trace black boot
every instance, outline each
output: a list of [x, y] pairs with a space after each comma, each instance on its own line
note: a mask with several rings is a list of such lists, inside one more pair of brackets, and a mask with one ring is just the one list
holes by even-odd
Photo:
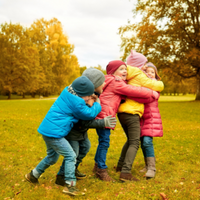
[[57, 175], [56, 178], [55, 184], [62, 186], [66, 185], [65, 184], [64, 175]]
[[85, 179], [86, 177], [86, 175], [82, 173], [76, 168], [75, 171], [75, 175], [78, 180]]

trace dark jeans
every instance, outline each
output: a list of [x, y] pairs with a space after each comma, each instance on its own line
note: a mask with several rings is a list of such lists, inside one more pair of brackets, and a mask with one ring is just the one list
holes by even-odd
[[140, 141], [140, 119], [139, 115], [135, 114], [136, 115], [125, 113], [119, 113], [118, 116], [120, 122], [122, 126], [127, 137], [127, 140], [122, 149], [120, 157], [118, 163], [118, 167], [122, 167], [122, 171], [120, 172], [127, 173], [131, 173], [132, 166], [138, 150]]
[[145, 158], [148, 157], [155, 157], [154, 153], [153, 138], [149, 136], [144, 136], [142, 137], [141, 138], [141, 146], [143, 153], [143, 154]]
[[106, 161], [106, 157], [108, 149], [110, 145], [110, 129], [96, 129], [97, 133], [99, 137], [98, 142], [99, 140], [99, 145], [98, 145], [95, 157], [95, 161], [100, 169], [105, 169], [107, 168]]
[[89, 151], [91, 147], [91, 144], [89, 139], [87, 137], [87, 139], [79, 141], [74, 141], [70, 140], [67, 142], [69, 142], [73, 149], [76, 154], [77, 157], [76, 160], [77, 158], [76, 163], [76, 167], [78, 167], [80, 163], [81, 163], [83, 158], [86, 156]]

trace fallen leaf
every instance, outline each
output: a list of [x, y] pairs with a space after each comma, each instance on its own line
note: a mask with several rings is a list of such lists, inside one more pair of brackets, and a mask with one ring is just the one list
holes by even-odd
[[164, 193], [160, 193], [160, 197], [161, 196], [163, 200], [167, 200], [167, 197]]
[[22, 192], [20, 191], [14, 194], [17, 195]]

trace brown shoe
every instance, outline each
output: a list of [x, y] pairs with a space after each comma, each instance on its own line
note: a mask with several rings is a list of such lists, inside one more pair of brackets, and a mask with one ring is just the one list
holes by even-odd
[[96, 162], [93, 169], [94, 174], [95, 173], [96, 173], [98, 165]]
[[108, 174], [107, 169], [101, 169], [97, 168], [97, 170], [96, 174], [97, 178], [101, 179], [99, 180], [108, 181], [113, 181], [114, 183], [114, 179], [111, 178]]
[[31, 170], [31, 172], [25, 175], [26, 180], [30, 182], [31, 183], [35, 184], [39, 184], [39, 183], [38, 179], [33, 176], [33, 172]]
[[137, 178], [133, 177], [131, 173], [125, 173], [121, 172], [120, 175], [120, 179], [122, 182], [131, 181], [139, 181]]

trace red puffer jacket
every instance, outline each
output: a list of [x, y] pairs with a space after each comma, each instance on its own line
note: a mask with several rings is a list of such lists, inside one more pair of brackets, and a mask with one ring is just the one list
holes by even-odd
[[153, 102], [145, 104], [144, 111], [144, 113], [141, 119], [141, 137], [145, 136], [156, 137], [162, 137], [163, 135], [163, 130], [161, 117], [158, 106], [158, 100], [154, 100]]
[[122, 98], [125, 96], [142, 98], [147, 99], [151, 98], [151, 99], [150, 103], [155, 98], [152, 90], [142, 87], [140, 87], [129, 85], [119, 77], [112, 75], [105, 75], [105, 85], [103, 89], [103, 93], [100, 95], [100, 99], [102, 110], [97, 116], [96, 119], [102, 119], [107, 116], [112, 115], [114, 118], [116, 114]]

